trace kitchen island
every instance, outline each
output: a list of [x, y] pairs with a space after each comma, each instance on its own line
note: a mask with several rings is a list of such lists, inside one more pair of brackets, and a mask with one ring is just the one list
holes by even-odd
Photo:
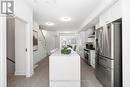
[[55, 52], [49, 57], [49, 73], [50, 87], [78, 87], [82, 86], [80, 84], [81, 73], [79, 72], [81, 71], [80, 68], [80, 57], [77, 53], [72, 50], [70, 54], [61, 54], [61, 51], [59, 50]]

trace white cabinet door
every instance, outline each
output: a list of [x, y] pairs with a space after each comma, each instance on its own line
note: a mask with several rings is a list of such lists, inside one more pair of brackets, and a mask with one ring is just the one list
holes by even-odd
[[80, 82], [80, 56], [74, 56], [64, 55], [62, 56], [50, 56], [49, 59], [49, 80], [56, 81], [66, 81], [64, 80], [71, 81], [75, 81], [79, 80]]
[[58, 51], [57, 51], [50, 56], [49, 59], [49, 87], [81, 87], [81, 64], [80, 57], [76, 52], [72, 51], [72, 53], [68, 55], [61, 54], [60, 50]]
[[95, 68], [95, 50], [91, 50], [90, 52], [91, 64], [92, 67]]
[[111, 17], [111, 11], [109, 10], [105, 11], [99, 18], [100, 22], [100, 26], [104, 26], [106, 24], [110, 23]]
[[121, 14], [121, 4], [119, 0], [110, 10], [111, 14], [111, 21], [117, 20], [118, 19], [122, 17]]
[[121, 14], [121, 5], [119, 0], [117, 3], [116, 3], [112, 6], [110, 7], [112, 8], [110, 8], [100, 15], [99, 20], [100, 23], [99, 24], [100, 27], [104, 26], [104, 25], [116, 20], [122, 17]]

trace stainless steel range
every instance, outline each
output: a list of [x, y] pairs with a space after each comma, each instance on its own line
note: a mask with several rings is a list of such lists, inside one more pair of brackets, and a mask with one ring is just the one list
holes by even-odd
[[122, 39], [121, 28], [122, 30], [121, 26], [121, 22], [112, 22], [114, 23], [107, 24], [107, 25], [96, 30], [96, 76], [100, 82], [105, 86], [103, 87], [122, 87], [121, 80], [121, 69], [122, 63], [121, 65], [122, 57]]
[[89, 62], [91, 62], [90, 55], [90, 51], [88, 49], [84, 49], [84, 54], [85, 60], [89, 66], [90, 65], [92, 64]]

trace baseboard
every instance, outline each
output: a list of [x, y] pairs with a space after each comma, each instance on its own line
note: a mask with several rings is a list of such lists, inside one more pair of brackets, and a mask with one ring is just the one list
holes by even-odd
[[26, 73], [24, 72], [15, 72], [16, 77], [17, 75], [26, 76]]
[[35, 64], [33, 68], [34, 68], [34, 69], [38, 67], [38, 64]]

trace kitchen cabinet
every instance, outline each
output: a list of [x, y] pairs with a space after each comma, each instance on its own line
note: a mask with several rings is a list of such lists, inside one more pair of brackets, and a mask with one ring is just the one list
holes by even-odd
[[86, 32], [88, 31], [81, 31], [80, 34], [81, 44], [85, 44], [87, 39], [87, 35]]
[[114, 6], [113, 5], [111, 9], [110, 7], [111, 15], [111, 21], [113, 21], [122, 17], [121, 14], [122, 14], [121, 11], [122, 7], [121, 9], [121, 2], [119, 0]]
[[80, 57], [75, 51], [71, 50], [71, 53], [67, 55], [68, 54], [61, 54], [61, 51], [59, 50], [55, 51], [49, 58], [49, 83], [50, 87], [63, 87], [63, 85], [65, 85], [64, 87], [81, 87], [81, 65], [80, 67], [81, 63], [80, 65], [81, 62]]
[[106, 24], [107, 24], [120, 18], [121, 18], [121, 2], [120, 1], [116, 2], [113, 6], [110, 6], [112, 7], [102, 13], [99, 17], [99, 25], [100, 27], [105, 25]]
[[90, 50], [90, 55], [91, 65], [94, 69], [95, 67], [95, 50]]
[[85, 49], [84, 50], [84, 55], [86, 63], [94, 68], [95, 68], [95, 50], [92, 50], [87, 48]]
[[105, 11], [99, 18], [100, 26], [100, 27], [105, 25], [106, 24], [110, 22], [111, 17], [110, 13], [111, 14], [110, 10]]

